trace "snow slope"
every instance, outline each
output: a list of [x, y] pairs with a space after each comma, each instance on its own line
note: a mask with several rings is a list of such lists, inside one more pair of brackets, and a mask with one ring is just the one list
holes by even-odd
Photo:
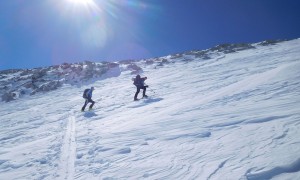
[[254, 49], [225, 54], [216, 53], [213, 59], [205, 60], [193, 56], [172, 58], [168, 56], [164, 57], [172, 63], [161, 66], [142, 66], [144, 72], [142, 75], [148, 77], [147, 82], [150, 86], [146, 93], [151, 97], [133, 103], [133, 97], [135, 90], [131, 80], [133, 76], [127, 70], [115, 77], [100, 80], [92, 84], [95, 88], [93, 99], [97, 102], [94, 111], [81, 113], [80, 109], [83, 104], [82, 91], [91, 85], [81, 87], [66, 85], [55, 91], [28, 97], [7, 103], [0, 102], [0, 179], [166, 179], [300, 179], [300, 38], [270, 46], [258, 46]]

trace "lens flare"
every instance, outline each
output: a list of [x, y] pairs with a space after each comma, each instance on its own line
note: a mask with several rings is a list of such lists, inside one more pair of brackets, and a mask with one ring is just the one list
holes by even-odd
[[92, 47], [101, 48], [105, 46], [109, 37], [110, 37], [109, 28], [104, 24], [106, 23], [97, 22], [99, 23], [95, 23], [87, 27], [83, 31], [81, 34], [81, 39], [85, 46], [88, 47]]

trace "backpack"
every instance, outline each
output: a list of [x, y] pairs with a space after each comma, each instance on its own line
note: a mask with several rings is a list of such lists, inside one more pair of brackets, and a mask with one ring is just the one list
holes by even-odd
[[87, 92], [91, 89], [85, 89], [83, 94], [83, 98], [87, 98]]
[[131, 79], [133, 80], [133, 84], [137, 86], [138, 83], [136, 78]]

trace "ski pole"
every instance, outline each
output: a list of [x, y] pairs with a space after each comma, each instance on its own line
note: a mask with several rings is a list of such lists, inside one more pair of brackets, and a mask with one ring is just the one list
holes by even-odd
[[155, 94], [157, 93], [153, 90], [153, 89], [148, 87], [149, 90]]

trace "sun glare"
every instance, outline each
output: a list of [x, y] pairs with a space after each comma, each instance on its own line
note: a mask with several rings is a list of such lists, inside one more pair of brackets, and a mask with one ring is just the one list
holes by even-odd
[[69, 2], [77, 5], [89, 5], [94, 3], [94, 1], [92, 0], [68, 0]]
[[119, 22], [126, 22], [128, 25], [128, 27], [135, 27], [136, 13], [131, 13], [133, 8], [138, 10], [143, 11], [148, 8], [147, 4], [133, 0], [62, 0], [54, 3], [60, 10], [61, 14], [65, 20], [67, 20], [70, 27], [74, 28], [77, 34], [76, 38], [78, 38], [81, 40], [81, 44], [86, 48], [101, 48], [105, 46], [119, 31]]
[[100, 12], [101, 12], [101, 10], [98, 4], [93, 0], [67, 0], [64, 2], [68, 2], [68, 6], [65, 7], [67, 7], [75, 12], [87, 12], [91, 13], [96, 14]]

